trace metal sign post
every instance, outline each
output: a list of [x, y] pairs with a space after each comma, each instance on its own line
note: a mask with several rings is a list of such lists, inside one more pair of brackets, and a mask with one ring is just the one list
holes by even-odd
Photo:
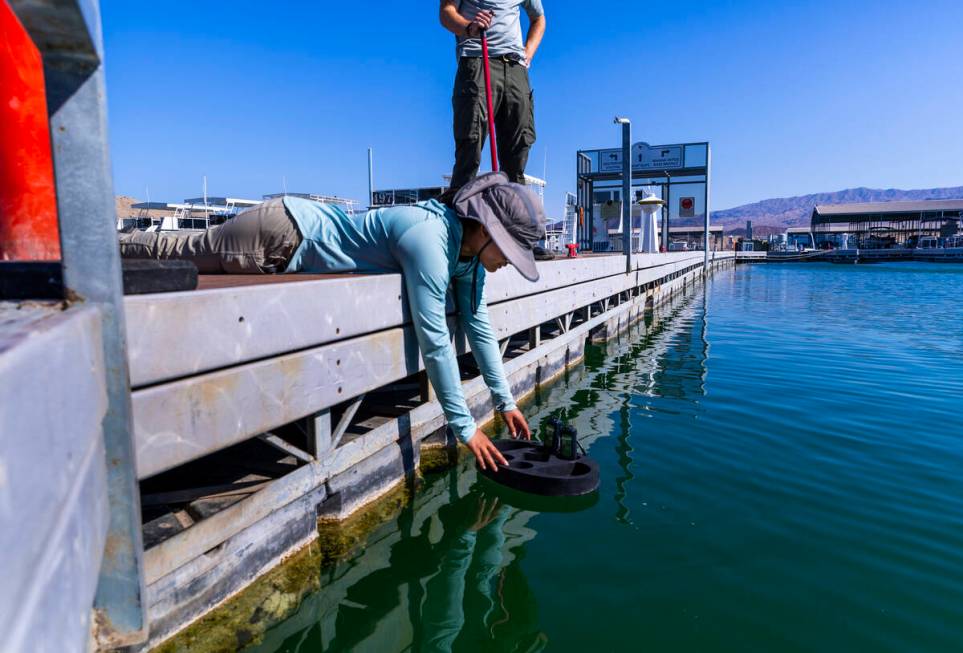
[[621, 204], [622, 212], [623, 248], [626, 260], [626, 274], [631, 271], [631, 168], [632, 163], [631, 156], [631, 124], [628, 118], [616, 117], [614, 122], [622, 126], [622, 150], [621, 154], [622, 164], [622, 200]]
[[369, 209], [374, 203], [373, 173], [373, 155], [372, 148], [368, 147], [368, 180], [369, 202]]
[[703, 275], [708, 275], [708, 271], [710, 240], [710, 197], [711, 151], [711, 147], [707, 142], [706, 147], [706, 170], [705, 175], [706, 179], [705, 190], [705, 212], [704, 227], [705, 231], [704, 240], [704, 250], [705, 250]]

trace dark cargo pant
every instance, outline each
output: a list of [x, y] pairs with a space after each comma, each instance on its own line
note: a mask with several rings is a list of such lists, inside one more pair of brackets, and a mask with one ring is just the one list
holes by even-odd
[[[513, 182], [524, 183], [524, 172], [530, 147], [535, 141], [533, 94], [530, 88], [527, 68], [519, 63], [499, 56], [490, 59], [494, 117], [499, 167]], [[459, 188], [473, 178], [478, 172], [483, 147], [488, 134], [484, 72], [482, 59], [477, 57], [463, 57], [459, 60], [452, 100], [454, 120], [455, 162], [452, 174], [451, 188]]]

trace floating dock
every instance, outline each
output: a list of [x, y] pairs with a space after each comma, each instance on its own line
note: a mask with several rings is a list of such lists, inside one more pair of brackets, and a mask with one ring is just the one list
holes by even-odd
[[[134, 457], [145, 517], [142, 568], [150, 647], [155, 646], [216, 607], [318, 537], [317, 521], [337, 522], [351, 517], [415, 476], [424, 459], [449, 460], [444, 416], [427, 385], [409, 318], [400, 275], [331, 277], [205, 278], [197, 291], [127, 297], [124, 301], [132, 393]], [[9, 624], [34, 637], [48, 629], [49, 614], [73, 614], [77, 629], [59, 632], [60, 641], [81, 642], [106, 542], [104, 529], [109, 519], [100, 422], [106, 408], [98, 343], [101, 315], [93, 306], [37, 302], [0, 304], [0, 380], [4, 401], [2, 427], [6, 483], [14, 492], [3, 521], [24, 524], [4, 559], [7, 579], [36, 600], [13, 605]], [[704, 252], [634, 255], [628, 274], [624, 256], [598, 256], [539, 263], [541, 281], [528, 284], [511, 268], [491, 276], [486, 291], [493, 327], [502, 345], [506, 374], [519, 400], [581, 360], [586, 339], [603, 340], [626, 328], [647, 310], [703, 279]], [[462, 359], [466, 399], [480, 424], [493, 419], [490, 394], [468, 358]], [[718, 252], [710, 256], [711, 269], [734, 264], [734, 254]], [[247, 475], [209, 480], [231, 466], [247, 468]], [[459, 354], [469, 350], [450, 320]], [[44, 474], [36, 473], [36, 461], [44, 459]]]
[[775, 263], [816, 262], [849, 263], [847, 264], [911, 261], [957, 263], [963, 262], [963, 247], [941, 248], [906, 248], [868, 249], [858, 248], [823, 250], [808, 250], [800, 252], [762, 251], [737, 252], [736, 257], [741, 262]]
[[817, 260], [830, 261], [836, 263], [872, 263], [879, 262], [912, 261], [959, 263], [963, 261], [963, 247], [949, 248], [938, 247], [940, 248], [888, 248], [874, 249], [858, 248], [827, 250]]

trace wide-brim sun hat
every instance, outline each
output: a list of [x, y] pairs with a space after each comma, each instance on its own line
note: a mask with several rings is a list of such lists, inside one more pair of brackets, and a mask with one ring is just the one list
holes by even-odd
[[477, 177], [461, 188], [454, 197], [453, 208], [459, 217], [480, 222], [485, 228], [495, 245], [499, 248], [509, 262], [529, 281], [537, 281], [539, 277], [532, 249], [545, 237], [545, 217], [540, 201], [534, 193], [524, 185], [511, 182], [503, 172], [492, 172]]

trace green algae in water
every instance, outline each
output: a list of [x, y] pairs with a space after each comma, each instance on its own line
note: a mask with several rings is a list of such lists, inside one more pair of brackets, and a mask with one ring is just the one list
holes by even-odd
[[190, 626], [153, 649], [158, 653], [220, 653], [238, 650], [260, 642], [266, 630], [294, 613], [305, 596], [321, 589], [322, 568], [346, 557], [364, 543], [366, 537], [380, 525], [395, 518], [409, 499], [409, 489], [403, 480], [387, 493], [344, 522], [319, 521], [317, 539], [302, 549], [290, 555], [237, 594]]
[[268, 626], [276, 623], [293, 613], [304, 597], [320, 588], [321, 549], [316, 541], [284, 560], [282, 564], [268, 571], [253, 584], [201, 619], [154, 649], [158, 653], [225, 653], [235, 651], [258, 641]]
[[318, 526], [318, 540], [321, 551], [321, 565], [328, 565], [343, 559], [365, 543], [367, 537], [375, 528], [396, 517], [410, 499], [410, 491], [409, 484], [415, 481], [402, 480], [387, 493], [361, 509], [355, 514], [343, 521], [331, 520], [320, 520]]

